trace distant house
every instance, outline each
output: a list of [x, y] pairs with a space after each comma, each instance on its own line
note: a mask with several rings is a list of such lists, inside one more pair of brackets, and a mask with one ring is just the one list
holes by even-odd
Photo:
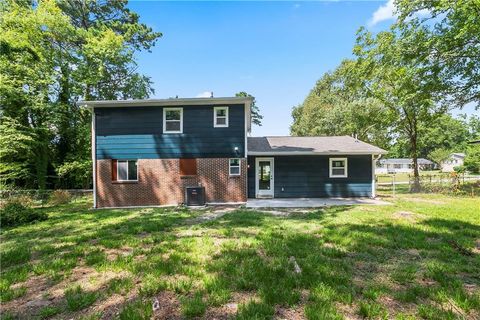
[[452, 153], [448, 158], [440, 163], [440, 165], [441, 171], [446, 172], [453, 172], [455, 167], [462, 166], [464, 163], [464, 159], [466, 155], [463, 153]]
[[[409, 158], [391, 158], [389, 159], [382, 159], [377, 161], [376, 168], [376, 174], [389, 173], [409, 173], [413, 172], [413, 160]], [[422, 158], [418, 158], [417, 161], [419, 166], [419, 170], [432, 170], [435, 168], [435, 164], [431, 161], [427, 159]]]
[[250, 137], [251, 119], [250, 108], [253, 98], [230, 97], [226, 98], [196, 98], [106, 101], [85, 101], [78, 104], [92, 108], [92, 149], [94, 180], [94, 204], [95, 208], [112, 207], [168, 205], [186, 203], [194, 195], [210, 203], [244, 203], [250, 198], [343, 197], [375, 197], [375, 160], [387, 151], [348, 136], [328, 137]]

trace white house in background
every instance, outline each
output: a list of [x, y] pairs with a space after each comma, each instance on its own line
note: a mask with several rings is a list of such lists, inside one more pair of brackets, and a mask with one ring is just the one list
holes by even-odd
[[450, 154], [449, 158], [445, 160], [440, 163], [441, 171], [446, 172], [453, 172], [455, 167], [462, 166], [464, 163], [464, 159], [466, 155], [463, 153], [454, 153]]
[[[376, 171], [375, 169], [376, 174], [397, 173], [413, 173], [413, 160], [408, 158], [391, 158], [389, 159], [380, 159], [376, 164]], [[431, 161], [427, 159], [421, 158], [417, 159], [419, 166], [419, 170], [431, 170], [435, 168], [435, 164]]]

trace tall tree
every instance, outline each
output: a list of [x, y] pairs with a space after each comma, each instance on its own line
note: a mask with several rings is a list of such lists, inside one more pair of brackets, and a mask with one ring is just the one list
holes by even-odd
[[[134, 54], [140, 50], [150, 50], [161, 34], [139, 22], [139, 16], [128, 9], [126, 1], [60, 1], [46, 0], [38, 2], [5, 0], [0, 6], [0, 104], [3, 117], [12, 119], [25, 127], [31, 128], [43, 143], [35, 145], [37, 164], [28, 168], [37, 172], [28, 184], [44, 188], [46, 174], [56, 169], [66, 178], [68, 169], [89, 167], [90, 149], [90, 113], [78, 108], [74, 103], [80, 99], [111, 99], [146, 98], [152, 93], [151, 80], [138, 72]], [[71, 184], [67, 181], [66, 186], [78, 186], [74, 180]]]
[[255, 97], [243, 91], [235, 94], [236, 97], [252, 97], [253, 99], [253, 101], [251, 105], [251, 115], [253, 124], [260, 126], [262, 125], [261, 120], [262, 122], [263, 117], [260, 113], [260, 109], [256, 104], [256, 102]]
[[396, 132], [408, 138], [409, 144], [409, 152], [412, 159], [414, 170], [414, 182], [411, 189], [416, 192], [420, 189], [418, 163], [419, 149], [419, 130], [421, 125], [429, 125], [439, 115], [443, 114], [447, 111], [445, 106], [437, 104], [439, 94], [445, 87], [441, 74], [442, 69], [432, 67], [426, 50], [421, 46], [415, 46], [416, 50], [412, 50], [412, 43], [425, 43], [428, 39], [425, 33], [418, 29], [410, 29], [399, 32], [394, 29], [388, 32], [381, 32], [375, 36], [362, 28], [359, 32], [354, 52], [357, 57], [357, 67], [352, 69], [352, 81], [359, 81], [359, 85], [363, 88], [373, 97], [379, 100], [388, 110], [388, 117]]
[[411, 43], [411, 49], [417, 52], [420, 48], [428, 53], [430, 67], [442, 69], [442, 77], [449, 80], [449, 86], [443, 91], [442, 102], [461, 107], [469, 103], [474, 103], [478, 109], [480, 101], [480, 1], [474, 0], [453, 1], [449, 0], [396, 0], [395, 4], [399, 15], [397, 26], [399, 30], [415, 30], [426, 33], [425, 43]]
[[384, 147], [388, 147], [391, 136], [388, 125], [384, 118], [385, 109], [378, 99], [368, 95], [351, 81], [349, 76], [356, 64], [354, 60], [345, 60], [332, 72], [326, 73], [316, 84], [303, 103], [293, 109], [292, 114], [294, 120], [291, 129], [291, 134], [299, 136], [320, 135], [355, 135], [360, 139]]

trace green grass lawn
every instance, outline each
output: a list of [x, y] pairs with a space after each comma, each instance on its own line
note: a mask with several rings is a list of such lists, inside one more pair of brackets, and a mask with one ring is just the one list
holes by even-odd
[[404, 194], [387, 200], [394, 204], [386, 206], [369, 206], [335, 207], [318, 210], [300, 210], [261, 212], [242, 209], [222, 213], [210, 220], [204, 218], [214, 212], [170, 209], [90, 210], [91, 203], [86, 200], [63, 206], [40, 208], [50, 215], [48, 221], [1, 231], [1, 272], [0, 289], [3, 319], [15, 318], [34, 319], [125, 319], [176, 318], [301, 319], [340, 319], [345, 318], [392, 319], [479, 319], [480, 312], [480, 198]]

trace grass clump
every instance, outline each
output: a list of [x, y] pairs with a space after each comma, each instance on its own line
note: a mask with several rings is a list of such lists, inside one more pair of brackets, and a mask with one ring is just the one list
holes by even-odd
[[359, 310], [358, 312], [361, 317], [368, 319], [386, 319], [388, 318], [388, 314], [384, 307], [380, 304], [376, 302], [368, 301], [370, 302], [362, 301], [360, 304]]
[[108, 287], [107, 291], [109, 294], [113, 294], [113, 293], [117, 294], [126, 295], [133, 287], [134, 286], [133, 279], [129, 277], [125, 277], [127, 278], [116, 278], [110, 281]]
[[258, 320], [265, 319], [272, 319], [274, 314], [274, 307], [263, 302], [259, 302], [252, 300], [245, 304], [241, 304], [238, 309], [237, 318], [239, 320], [245, 320], [254, 319]]
[[39, 315], [40, 319], [46, 319], [55, 315], [61, 312], [62, 311], [59, 307], [55, 306], [45, 306], [40, 310]]
[[76, 286], [69, 288], [65, 291], [65, 297], [67, 304], [67, 308], [71, 311], [75, 311], [83, 309], [91, 305], [95, 302], [97, 298], [97, 294], [94, 292], [85, 292], [80, 285], [76, 285]]
[[150, 302], [139, 300], [131, 302], [124, 306], [124, 308], [120, 311], [119, 316], [119, 320], [148, 320], [152, 317], [153, 313], [152, 307]]
[[203, 297], [201, 293], [200, 292], [196, 292], [192, 297], [183, 297], [180, 299], [181, 305], [181, 311], [184, 316], [188, 318], [198, 317], [203, 315], [205, 312], [207, 306], [203, 299]]

